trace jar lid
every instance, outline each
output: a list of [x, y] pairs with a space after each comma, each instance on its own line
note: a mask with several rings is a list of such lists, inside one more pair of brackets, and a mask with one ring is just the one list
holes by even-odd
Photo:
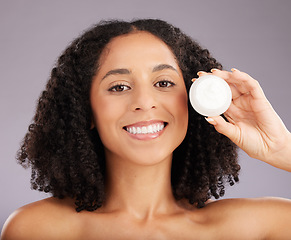
[[204, 116], [218, 116], [224, 113], [229, 107], [231, 103], [232, 97], [231, 90], [227, 82], [223, 79], [219, 77], [212, 75], [205, 75], [200, 77], [191, 85], [189, 93], [190, 102], [194, 109], [200, 114]]

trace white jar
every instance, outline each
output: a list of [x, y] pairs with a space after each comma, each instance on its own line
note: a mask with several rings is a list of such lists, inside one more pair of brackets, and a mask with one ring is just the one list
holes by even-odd
[[194, 82], [190, 88], [189, 94], [190, 102], [194, 109], [201, 115], [210, 117], [213, 116], [218, 116], [224, 113], [229, 107], [231, 103], [232, 97], [231, 89], [226, 81], [219, 77], [212, 75], [205, 75], [200, 77]]

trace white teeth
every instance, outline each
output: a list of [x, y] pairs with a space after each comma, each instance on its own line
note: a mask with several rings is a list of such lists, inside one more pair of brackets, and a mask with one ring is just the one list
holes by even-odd
[[135, 127], [126, 127], [126, 129], [129, 133], [134, 134], [150, 134], [158, 132], [162, 130], [163, 130], [164, 126], [164, 124], [162, 123], [156, 123], [158, 124], [147, 125], [149, 126]]
[[141, 128], [141, 132], [142, 134], [146, 134], [147, 132], [147, 127], [144, 126]]
[[152, 125], [149, 125], [147, 128], [147, 129], [149, 133], [153, 133], [153, 129]]

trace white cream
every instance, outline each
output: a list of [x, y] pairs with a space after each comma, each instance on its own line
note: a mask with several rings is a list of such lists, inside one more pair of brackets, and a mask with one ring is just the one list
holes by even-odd
[[205, 75], [200, 77], [194, 82], [190, 88], [189, 95], [190, 100], [191, 104], [196, 111], [200, 114], [204, 116], [217, 116], [223, 114], [229, 107], [231, 103], [232, 98], [232, 94], [229, 85], [223, 79], [213, 75]]

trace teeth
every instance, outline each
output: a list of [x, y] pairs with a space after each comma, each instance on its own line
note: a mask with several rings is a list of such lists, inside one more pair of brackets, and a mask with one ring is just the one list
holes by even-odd
[[141, 129], [141, 133], [144, 134], [148, 133], [147, 132], [147, 127], [142, 127]]
[[150, 134], [158, 132], [162, 130], [163, 130], [164, 126], [164, 124], [163, 123], [159, 123], [157, 124], [153, 124], [148, 126], [136, 127], [126, 127], [126, 129], [129, 133], [134, 134]]

